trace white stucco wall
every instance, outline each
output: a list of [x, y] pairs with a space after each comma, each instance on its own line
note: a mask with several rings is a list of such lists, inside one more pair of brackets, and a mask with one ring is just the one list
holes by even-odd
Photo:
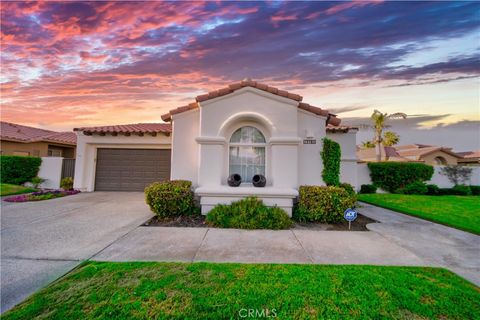
[[83, 191], [94, 191], [96, 160], [97, 148], [121, 148], [144, 149], [171, 149], [171, 137], [160, 133], [156, 136], [152, 136], [147, 134], [143, 136], [133, 135], [130, 136], [120, 135], [115, 136], [109, 135], [102, 136], [98, 135], [92, 135], [88, 136], [78, 131], [77, 136], [77, 147], [74, 182], [74, 188]]
[[[309, 113], [300, 109], [298, 111], [298, 136], [302, 141], [298, 146], [298, 185], [324, 185], [322, 175], [323, 165], [320, 152], [321, 152], [323, 145], [322, 139], [326, 136], [325, 127], [326, 118]], [[314, 144], [303, 144], [303, 140], [308, 137], [314, 139], [316, 143]]]
[[341, 182], [348, 183], [355, 187], [355, 186], [359, 186], [357, 179], [357, 170], [356, 147], [356, 130], [352, 130], [347, 133], [327, 133], [327, 138], [328, 138], [340, 144], [341, 150], [341, 157], [340, 180]]
[[42, 157], [42, 161], [41, 165], [39, 169], [38, 176], [39, 177], [46, 180], [39, 186], [42, 188], [52, 189], [56, 189], [60, 188], [61, 176], [63, 160], [63, 157]]
[[[443, 188], [453, 187], [453, 184], [449, 181], [447, 177], [439, 173], [442, 167], [443, 166], [434, 166], [435, 171], [431, 180], [426, 182], [428, 184], [435, 184], [440, 187]], [[358, 183], [357, 188], [358, 186], [358, 190], [362, 184], [372, 184], [370, 177], [370, 172], [366, 163], [359, 163], [357, 167], [357, 175]], [[480, 167], [472, 167], [472, 175], [470, 181], [466, 184], [475, 185], [480, 185]]]
[[268, 186], [297, 188], [298, 184], [298, 145], [300, 141], [298, 134], [298, 110], [296, 101], [277, 96], [254, 88], [246, 87], [228, 95], [200, 103], [200, 130], [196, 140], [199, 145], [199, 161], [198, 186], [212, 186], [227, 185], [226, 181], [229, 174], [228, 169], [228, 143], [233, 132], [242, 126], [251, 125], [261, 130], [267, 140], [266, 153], [266, 177]]
[[172, 116], [174, 120], [172, 123], [172, 145], [176, 146], [172, 150], [171, 173], [171, 179], [191, 180], [194, 187], [198, 185], [199, 157], [199, 146], [195, 139], [199, 134], [199, 129], [200, 113], [198, 109], [197, 109]]

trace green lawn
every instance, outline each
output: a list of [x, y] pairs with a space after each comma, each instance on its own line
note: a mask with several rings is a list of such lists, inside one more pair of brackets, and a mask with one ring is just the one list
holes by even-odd
[[0, 196], [14, 195], [19, 194], [27, 193], [37, 191], [34, 189], [18, 185], [8, 184], [1, 183], [0, 186]]
[[480, 314], [480, 289], [467, 281], [444, 269], [436, 268], [361, 266], [235, 264], [134, 262], [126, 263], [88, 262], [27, 300], [2, 316], [3, 319], [149, 319], [153, 318], [200, 319], [215, 319], [238, 318], [245, 313], [244, 309], [269, 310], [270, 318], [274, 314], [280, 319], [301, 319], [316, 318], [339, 319], [374, 318], [419, 319], [473, 319]]
[[437, 196], [415, 195], [387, 194], [359, 194], [358, 199], [365, 202], [422, 218], [450, 226], [477, 234], [480, 234], [480, 196]]

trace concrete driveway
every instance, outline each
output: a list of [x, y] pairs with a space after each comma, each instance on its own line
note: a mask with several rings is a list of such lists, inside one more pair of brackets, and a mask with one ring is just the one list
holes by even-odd
[[88, 259], [134, 229], [152, 216], [151, 212], [145, 203], [143, 193], [139, 192], [132, 193], [96, 192], [94, 193], [81, 193], [77, 195], [40, 202], [10, 203], [2, 201], [1, 224], [1, 308], [2, 312], [12, 307], [40, 288], [61, 276], [76, 266], [82, 261]]

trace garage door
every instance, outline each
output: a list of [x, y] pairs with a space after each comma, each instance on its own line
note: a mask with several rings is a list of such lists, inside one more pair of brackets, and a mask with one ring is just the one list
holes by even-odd
[[145, 187], [152, 182], [166, 180], [170, 178], [170, 174], [171, 150], [145, 149], [113, 149], [101, 148], [97, 150], [97, 156], [95, 186], [95, 191], [143, 191]]

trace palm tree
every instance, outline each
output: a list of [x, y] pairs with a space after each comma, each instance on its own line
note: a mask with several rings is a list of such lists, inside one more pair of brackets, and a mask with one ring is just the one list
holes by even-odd
[[399, 113], [401, 112], [391, 114], [383, 113], [375, 109], [371, 117], [373, 123], [373, 127], [375, 132], [375, 136], [374, 140], [376, 151], [376, 160], [377, 162], [381, 161], [382, 157], [383, 139], [384, 139], [383, 134], [383, 130], [389, 126], [386, 124], [387, 120], [394, 119], [404, 119], [408, 116], [404, 113]]

